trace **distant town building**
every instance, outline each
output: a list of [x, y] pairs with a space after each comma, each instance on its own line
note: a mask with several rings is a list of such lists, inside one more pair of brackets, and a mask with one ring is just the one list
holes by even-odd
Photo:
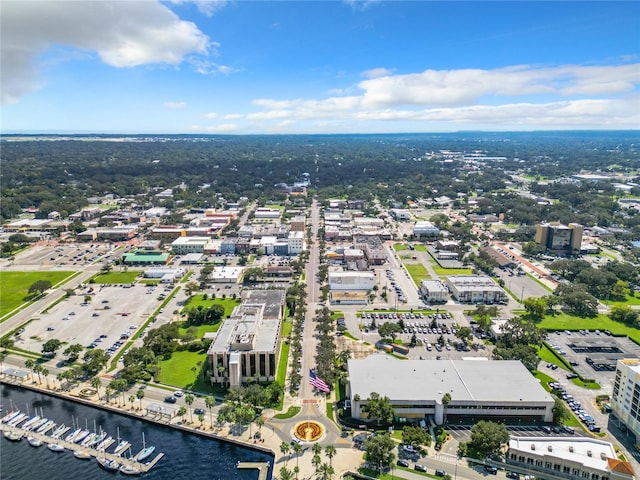
[[173, 252], [177, 255], [182, 255], [192, 253], [204, 253], [205, 247], [209, 240], [209, 237], [188, 237], [180, 237], [173, 241], [171, 245]]
[[418, 237], [418, 238], [426, 236], [427, 237], [437, 237], [440, 233], [440, 229], [431, 222], [427, 221], [417, 221], [414, 226], [413, 232], [414, 236]]
[[576, 254], [580, 252], [583, 233], [583, 227], [578, 224], [572, 223], [566, 226], [557, 222], [537, 225], [535, 239], [536, 243], [549, 250], [555, 253]]
[[328, 272], [328, 280], [329, 286], [332, 291], [337, 290], [344, 290], [355, 291], [359, 290], [364, 291], [368, 291], [372, 289], [375, 284], [375, 275], [371, 272], [345, 271], [347, 272]]

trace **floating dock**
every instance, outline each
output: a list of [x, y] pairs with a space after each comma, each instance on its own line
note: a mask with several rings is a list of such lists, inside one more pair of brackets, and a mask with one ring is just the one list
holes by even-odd
[[259, 469], [259, 475], [258, 480], [266, 480], [268, 473], [270, 465], [268, 462], [238, 462], [237, 467], [239, 469]]
[[[148, 472], [151, 468], [157, 464], [164, 455], [164, 453], [159, 453], [150, 461], [143, 463], [130, 459], [122, 457], [122, 452], [116, 453], [109, 453], [60, 439], [55, 439], [51, 436], [44, 433], [39, 433], [31, 431], [29, 435], [48, 444], [55, 443], [63, 446], [66, 450], [74, 452], [79, 451], [84, 451], [93, 457], [103, 459], [105, 458], [111, 460], [120, 465], [126, 465], [136, 469], [143, 473]], [[24, 434], [26, 431], [17, 427], [13, 427], [4, 423], [0, 423], [0, 432], [9, 432], [17, 434]], [[266, 479], [261, 472], [260, 480]], [[109, 445], [116, 441], [110, 440]], [[245, 467], [248, 468], [260, 468], [258, 467]], [[53, 426], [46, 431], [51, 430]], [[252, 465], [260, 465], [258, 464], [249, 464]]]

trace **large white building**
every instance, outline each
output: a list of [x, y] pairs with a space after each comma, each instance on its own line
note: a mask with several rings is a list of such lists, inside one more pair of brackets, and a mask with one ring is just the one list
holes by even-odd
[[414, 226], [413, 230], [413, 234], [418, 237], [426, 236], [430, 236], [432, 237], [440, 235], [440, 229], [435, 226], [432, 222], [428, 221], [417, 221]]
[[512, 437], [509, 442], [509, 449], [506, 457], [507, 463], [516, 467], [520, 467], [540, 473], [539, 478], [545, 478], [546, 473], [556, 478], [571, 480], [633, 480], [633, 470], [629, 462], [620, 460], [613, 446], [610, 442], [579, 436], [569, 437]]
[[422, 281], [419, 290], [425, 301], [433, 303], [446, 303], [449, 298], [449, 291], [445, 284], [439, 280], [427, 279]]
[[362, 290], [367, 291], [372, 289], [375, 284], [375, 276], [373, 272], [351, 271], [346, 271], [342, 272], [328, 272], [328, 282], [331, 290]]
[[229, 318], [224, 320], [207, 352], [210, 379], [210, 383], [225, 383], [231, 386], [238, 386], [253, 379], [261, 381], [274, 381], [277, 374], [278, 356], [280, 345], [280, 332], [284, 308], [285, 292], [281, 290], [251, 290], [243, 292], [241, 305], [236, 307]]
[[290, 231], [287, 239], [288, 247], [288, 251], [289, 255], [296, 255], [300, 253], [304, 250], [304, 231]]
[[[346, 395], [351, 399], [352, 417], [361, 419], [366, 417], [363, 408], [373, 392], [390, 399], [397, 417], [419, 419], [432, 416], [436, 424], [442, 424], [448, 418], [457, 417], [471, 422], [480, 419], [520, 418], [540, 422], [550, 422], [553, 418], [554, 399], [547, 393], [520, 361], [442, 360], [398, 360], [388, 355], [373, 355], [363, 360], [350, 359], [348, 363], [349, 379]], [[451, 399], [447, 407], [441, 402], [445, 393], [449, 393]]]
[[507, 294], [501, 287], [488, 276], [484, 275], [455, 275], [446, 277], [446, 284], [455, 300], [462, 303], [479, 303], [484, 304], [503, 303], [507, 301]]
[[640, 359], [620, 359], [617, 363], [616, 371], [611, 402], [612, 412], [635, 436], [638, 442], [640, 439]]
[[209, 241], [209, 237], [193, 237], [181, 236], [172, 242], [172, 248], [173, 252], [177, 255], [183, 255], [191, 253], [204, 253], [205, 247]]

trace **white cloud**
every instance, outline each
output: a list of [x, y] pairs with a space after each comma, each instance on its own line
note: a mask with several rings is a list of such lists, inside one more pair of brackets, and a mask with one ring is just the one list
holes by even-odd
[[240, 130], [240, 127], [236, 124], [229, 123], [225, 124], [215, 125], [205, 127], [206, 132], [227, 133], [231, 133], [236, 132]]
[[21, 97], [42, 87], [45, 82], [39, 76], [41, 67], [36, 63], [37, 57], [54, 45], [85, 51], [95, 52], [104, 63], [113, 67], [122, 68], [156, 63], [178, 65], [189, 54], [207, 55], [210, 45], [208, 37], [200, 31], [194, 23], [181, 20], [163, 4], [153, 0], [127, 1], [50, 1], [38, 2], [9, 0], [2, 2], [1, 35], [0, 53], [1, 65], [2, 103], [14, 103]]
[[242, 114], [227, 114], [223, 116], [223, 119], [228, 120], [240, 119], [244, 117], [244, 115]]
[[176, 109], [182, 109], [186, 107], [187, 103], [183, 101], [178, 102], [174, 102], [168, 101], [167, 102], [163, 102], [163, 106], [167, 108]]
[[170, 0], [171, 3], [176, 4], [187, 4], [191, 3], [195, 5], [200, 12], [209, 17], [213, 16], [215, 13], [225, 7], [229, 2], [226, 0]]
[[206, 113], [202, 115], [204, 118], [213, 119], [218, 118], [218, 114], [215, 112], [209, 112], [211, 113]]
[[375, 78], [383, 77], [391, 75], [394, 73], [394, 69], [389, 69], [382, 67], [371, 69], [362, 72], [362, 76], [370, 79]]
[[219, 64], [208, 60], [203, 58], [194, 58], [189, 60], [190, 62], [198, 73], [205, 74], [229, 74], [239, 72], [240, 70], [233, 67], [228, 66]]

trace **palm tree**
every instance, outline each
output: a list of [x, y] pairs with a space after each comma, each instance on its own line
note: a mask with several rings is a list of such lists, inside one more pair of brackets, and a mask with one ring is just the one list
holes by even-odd
[[261, 429], [265, 422], [264, 418], [261, 416], [259, 416], [256, 421], [257, 427], [258, 425], [259, 432], [261, 432]]
[[329, 466], [330, 465], [332, 465], [332, 459], [336, 454], [337, 453], [336, 448], [332, 445], [327, 445], [325, 448], [325, 455], [329, 458], [330, 462]]
[[136, 395], [132, 394], [130, 394], [128, 398], [129, 401], [132, 406], [131, 407], [132, 411], [133, 409], [133, 404], [136, 399]]
[[286, 442], [283, 441], [280, 446], [280, 450], [281, 452], [285, 458], [285, 465], [287, 461], [287, 459], [286, 457], [290, 450], [290, 445]]
[[449, 392], [446, 392], [442, 397], [441, 401], [444, 407], [443, 418], [443, 423], [446, 423], [446, 412], [448, 404], [450, 403], [452, 398]]
[[293, 476], [292, 472], [285, 467], [287, 466], [283, 466], [280, 470], [278, 479], [281, 480], [292, 480]]
[[191, 407], [194, 401], [194, 397], [192, 394], [188, 393], [185, 396], [185, 404], [188, 405], [189, 409], [190, 419], [190, 423], [194, 423], [192, 421], [192, 412]]
[[101, 400], [100, 393], [100, 388], [102, 385], [102, 383], [99, 377], [93, 377], [90, 383], [93, 388], [95, 388], [98, 394], [99, 400]]
[[142, 410], [142, 400], [145, 396], [145, 393], [143, 389], [141, 388], [137, 391], [136, 396], [140, 403], [140, 410]]
[[218, 372], [220, 377], [224, 377], [224, 373], [226, 369], [223, 365], [219, 365], [217, 368]]
[[41, 371], [41, 372], [45, 377], [47, 385], [48, 390], [50, 387], [48, 379], [48, 376], [50, 372], [47, 368], [43, 367]]
[[110, 383], [105, 388], [105, 395], [107, 403], [110, 403], [110, 395], [112, 391], [113, 393], [113, 388]]
[[[33, 370], [33, 369], [35, 365], [35, 361], [31, 359], [27, 359], [25, 362], [25, 368], [30, 369], [28, 370]], [[35, 384], [35, 380], [34, 378], [34, 382]]]
[[303, 452], [302, 451], [302, 447], [299, 442], [295, 442], [292, 446], [292, 449], [293, 451], [296, 455], [296, 466], [298, 466], [299, 460], [299, 453]]
[[312, 447], [312, 451], [314, 454], [315, 455], [320, 455], [322, 452], [322, 447], [320, 444], [316, 443], [314, 443]]
[[205, 406], [209, 409], [210, 413], [210, 418], [211, 428], [213, 429], [212, 409], [215, 405], [216, 402], [214, 397], [212, 396], [207, 396], [205, 399]]
[[298, 475], [300, 471], [299, 467], [297, 466], [295, 466], [293, 470], [294, 474], [295, 474], [296, 480], [298, 480]]
[[2, 373], [2, 365], [4, 361], [8, 355], [8, 353], [3, 351], [4, 352], [0, 352], [0, 376]]
[[314, 454], [314, 455], [311, 462], [312, 464], [315, 468], [315, 472], [317, 475], [319, 465], [323, 462], [322, 461], [321, 458], [319, 454]]
[[199, 415], [198, 413], [198, 420], [199, 420], [201, 425], [199, 426], [202, 428], [204, 422], [204, 418], [205, 418], [204, 414], [200, 413]]
[[328, 464], [325, 463], [320, 466], [319, 469], [320, 472], [323, 480], [330, 480], [334, 474], [335, 472], [332, 466]]
[[36, 363], [33, 368], [34, 373], [37, 373], [38, 377], [38, 384], [41, 384], [41, 373], [43, 368], [41, 364]]

